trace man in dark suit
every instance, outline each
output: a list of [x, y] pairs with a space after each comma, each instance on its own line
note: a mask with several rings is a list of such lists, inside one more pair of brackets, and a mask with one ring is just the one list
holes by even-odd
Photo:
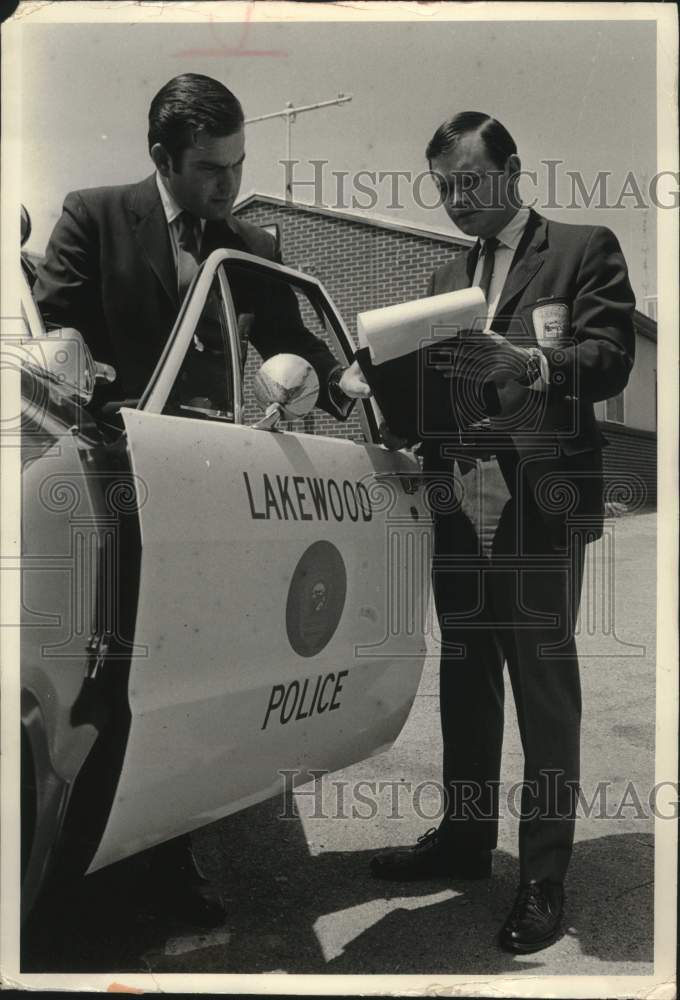
[[[150, 105], [148, 143], [156, 174], [137, 184], [84, 190], [68, 194], [39, 269], [33, 293], [47, 325], [78, 328], [96, 360], [115, 366], [117, 379], [94, 399], [97, 405], [109, 400], [138, 399], [150, 379], [176, 319], [183, 297], [201, 261], [213, 250], [222, 246], [278, 261], [274, 239], [263, 230], [233, 217], [232, 209], [240, 187], [245, 152], [243, 111], [236, 97], [218, 81], [198, 74], [184, 74], [166, 83]], [[370, 393], [355, 367], [343, 369], [326, 346], [304, 327], [293, 292], [273, 284], [256, 288], [248, 278], [232, 291], [245, 316], [252, 317], [250, 340], [265, 359], [281, 351], [305, 356], [320, 377], [320, 405], [336, 416], [343, 416], [349, 398]], [[222, 920], [225, 911], [218, 891], [202, 876], [191, 851], [189, 838], [183, 837], [148, 852], [141, 867], [150, 893], [161, 900], [165, 912], [178, 912], [182, 918], [208, 925]], [[193, 376], [207, 378], [219, 370], [221, 344], [205, 342], [192, 345], [189, 370]]]
[[[574, 633], [582, 584], [585, 544], [601, 535], [603, 518], [602, 439], [592, 403], [618, 394], [626, 384], [634, 360], [633, 295], [619, 244], [609, 229], [552, 222], [522, 206], [516, 189], [520, 163], [513, 139], [499, 122], [482, 113], [464, 112], [441, 124], [426, 152], [450, 219], [467, 235], [478, 237], [475, 246], [432, 275], [430, 295], [480, 285], [488, 303], [477, 332], [462, 340], [455, 363], [493, 392], [497, 415], [485, 418], [476, 396], [456, 402], [474, 428], [423, 444], [426, 471], [450, 485], [450, 500], [435, 511], [434, 591], [442, 638], [440, 693], [446, 809], [441, 825], [412, 847], [377, 854], [370, 867], [378, 878], [407, 879], [443, 874], [456, 878], [489, 877], [497, 839], [499, 780], [503, 726], [503, 664], [508, 664], [525, 758], [519, 837], [519, 891], [501, 932], [498, 943], [510, 952], [531, 952], [547, 946], [559, 936], [563, 905], [563, 884], [572, 848], [579, 773], [580, 684]], [[499, 514], [491, 508], [503, 489], [506, 501]]]
[[[95, 359], [115, 366], [117, 381], [105, 391], [108, 399], [139, 398], [155, 368], [199, 261], [217, 247], [238, 250], [280, 262], [273, 237], [262, 229], [234, 218], [232, 209], [240, 187], [245, 148], [243, 111], [236, 97], [219, 82], [199, 74], [185, 74], [167, 82], [150, 105], [148, 143], [156, 173], [140, 183], [78, 191], [68, 194], [38, 272], [34, 295], [47, 325], [75, 327], [81, 332]], [[250, 339], [264, 359], [278, 352], [298, 353], [311, 363], [320, 378], [320, 405], [336, 416], [342, 415], [348, 396], [367, 395], [368, 389], [355, 372], [341, 367], [325, 344], [306, 330], [290, 296], [285, 304], [286, 323], [278, 310], [278, 322], [257, 321], [257, 309]], [[260, 295], [259, 308], [269, 296]]]

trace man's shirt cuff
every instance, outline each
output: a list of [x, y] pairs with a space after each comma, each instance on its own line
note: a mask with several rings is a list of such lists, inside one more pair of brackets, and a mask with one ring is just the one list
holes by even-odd
[[339, 381], [345, 370], [343, 366], [338, 366], [331, 371], [328, 377], [327, 384], [327, 388], [328, 396], [331, 402], [336, 408], [341, 418], [346, 418], [351, 410], [353, 405], [353, 400], [344, 393], [339, 386]]

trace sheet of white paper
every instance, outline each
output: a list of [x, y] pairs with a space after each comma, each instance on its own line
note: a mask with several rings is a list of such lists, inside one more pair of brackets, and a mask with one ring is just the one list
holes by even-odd
[[469, 328], [482, 329], [486, 313], [486, 301], [480, 287], [474, 286], [468, 288], [360, 313], [357, 317], [357, 329], [360, 347], [369, 347], [372, 363], [376, 365], [409, 353], [434, 340], [451, 338], [461, 331]]

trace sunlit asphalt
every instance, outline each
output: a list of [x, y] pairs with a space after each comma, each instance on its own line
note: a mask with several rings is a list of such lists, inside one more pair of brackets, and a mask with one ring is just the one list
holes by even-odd
[[[492, 880], [470, 883], [436, 880], [402, 885], [375, 881], [368, 873], [369, 858], [381, 847], [415, 841], [435, 820], [440, 753], [436, 658], [433, 647], [410, 718], [392, 750], [324, 779], [316, 795], [298, 794], [296, 818], [280, 819], [286, 804], [280, 797], [205, 828], [194, 836], [195, 848], [207, 872], [223, 889], [229, 910], [224, 924], [208, 932], [142, 907], [127, 895], [116, 866], [83, 880], [68, 898], [47, 900], [24, 932], [25, 971], [260, 973], [266, 972], [346, 974], [408, 973], [473, 975], [476, 979], [497, 974], [642, 975], [652, 973], [654, 822], [645, 814], [654, 778], [655, 712], [655, 516], [643, 514], [607, 521], [609, 537], [614, 539], [613, 587], [606, 577], [603, 543], [591, 546], [579, 639], [584, 706], [582, 783], [585, 800], [592, 802], [598, 783], [609, 783], [604, 807], [581, 819], [567, 886], [566, 935], [549, 949], [525, 958], [514, 958], [497, 949], [494, 937], [513, 898], [517, 874], [517, 823], [506, 806]], [[505, 790], [522, 779], [522, 759], [512, 701], [508, 688], [503, 780]], [[386, 783], [374, 795], [361, 781]], [[357, 787], [370, 801], [356, 799]]]

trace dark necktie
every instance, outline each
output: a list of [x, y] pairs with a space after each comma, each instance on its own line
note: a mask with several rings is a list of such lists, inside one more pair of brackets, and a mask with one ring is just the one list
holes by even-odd
[[[197, 235], [199, 231], [200, 220], [184, 210], [178, 217], [177, 254], [177, 277], [179, 301], [182, 302], [202, 260]], [[199, 325], [199, 333], [194, 334], [194, 346], [199, 351], [203, 351], [207, 347], [213, 351], [222, 354], [223, 348], [219, 320], [219, 306], [215, 298], [209, 297], [203, 309]]]
[[[499, 497], [507, 496], [507, 490], [514, 491], [518, 458], [512, 439], [509, 434], [502, 434], [497, 431], [495, 435], [496, 439], [495, 455], [505, 483], [501, 483], [499, 477], [493, 472], [494, 466], [484, 468], [489, 479], [488, 492], [489, 496], [493, 496], [495, 509], [490, 519], [493, 524], [497, 523]], [[482, 249], [483, 260], [482, 271], [479, 285], [488, 303], [490, 286], [495, 263], [495, 252], [500, 244], [497, 238], [493, 237], [484, 241]], [[484, 385], [484, 397], [488, 413], [497, 413], [501, 407], [496, 388], [493, 383], [489, 382]], [[491, 535], [485, 534], [485, 550], [490, 541]]]
[[187, 212], [182, 212], [178, 217], [177, 275], [179, 300], [183, 301], [188, 288], [198, 269], [200, 261], [199, 246], [197, 236], [199, 221], [196, 217]]
[[[498, 446], [494, 449], [499, 466], [509, 490], [514, 479], [516, 454], [510, 435], [500, 435], [497, 430], [493, 436]], [[482, 274], [478, 282], [488, 305], [491, 280], [496, 259], [496, 250], [501, 245], [497, 237], [493, 236], [484, 241], [481, 249], [482, 263]], [[494, 502], [491, 507], [498, 508], [498, 498], [507, 498], [507, 490], [494, 472], [495, 464], [491, 466], [487, 464], [484, 469], [488, 480], [488, 491]], [[489, 414], [497, 414], [500, 409], [500, 403], [495, 385], [491, 382], [485, 382], [483, 389], [484, 406]], [[473, 507], [470, 502], [473, 498], [475, 504], [473, 481], [468, 480], [468, 497], [465, 506], [469, 510]], [[494, 509], [491, 520], [495, 524], [497, 520], [498, 509]], [[486, 533], [485, 538], [485, 549], [491, 536]], [[480, 441], [484, 453], [484, 437], [483, 432]], [[474, 282], [474, 267], [470, 283]]]
[[495, 264], [495, 251], [499, 245], [499, 241], [495, 236], [484, 241], [481, 253], [483, 259], [482, 272], [479, 285], [488, 303], [490, 286]]

